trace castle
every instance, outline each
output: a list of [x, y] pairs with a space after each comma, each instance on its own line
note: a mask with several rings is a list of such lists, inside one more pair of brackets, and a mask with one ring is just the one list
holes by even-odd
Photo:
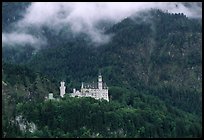
[[[103, 99], [108, 101], [109, 103], [108, 88], [106, 84], [107, 83], [103, 83], [101, 74], [99, 74], [98, 79], [98, 83], [83, 83], [82, 81], [82, 83], [80, 91], [75, 89], [74, 87], [73, 92], [74, 93], [70, 93], [70, 96], [73, 97], [91, 97], [97, 99]], [[60, 96], [63, 97], [64, 97], [65, 93], [65, 88], [66, 90], [65, 83], [66, 82], [61, 82], [60, 91]]]

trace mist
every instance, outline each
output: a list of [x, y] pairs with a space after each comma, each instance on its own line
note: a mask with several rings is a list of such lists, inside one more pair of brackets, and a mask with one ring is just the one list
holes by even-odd
[[19, 46], [31, 45], [37, 48], [38, 48], [42, 45], [46, 45], [47, 44], [46, 39], [37, 38], [29, 34], [23, 33], [11, 32], [13, 33], [2, 33], [2, 46], [6, 45], [11, 46], [17, 46], [21, 45]]
[[[37, 38], [27, 31], [30, 28], [36, 28], [36, 31], [41, 31], [42, 27], [47, 27], [57, 32], [63, 29], [63, 27], [69, 26], [73, 33], [84, 33], [90, 36], [93, 43], [101, 44], [106, 43], [111, 39], [109, 35], [104, 35], [102, 29], [96, 28], [97, 23], [101, 21], [110, 21], [114, 23], [120, 22], [122, 20], [126, 17], [133, 15], [137, 15], [141, 11], [149, 10], [154, 8], [169, 12], [170, 13], [184, 13], [187, 17], [192, 18], [202, 18], [202, 4], [194, 2], [195, 3], [169, 2], [49, 2], [33, 2], [27, 9], [24, 15], [22, 20], [16, 22], [14, 29], [15, 29], [15, 33], [2, 33], [2, 37], [3, 43], [12, 44], [12, 43], [23, 44], [27, 43], [33, 45], [45, 45], [46, 39], [40, 38], [42, 39]], [[15, 35], [15, 39], [13, 38]], [[23, 33], [26, 32], [26, 34]]]

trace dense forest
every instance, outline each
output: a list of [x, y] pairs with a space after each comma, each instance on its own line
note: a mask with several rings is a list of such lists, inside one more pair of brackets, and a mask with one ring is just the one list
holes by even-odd
[[[44, 28], [44, 32], [50, 44], [36, 51], [34, 46], [21, 46], [20, 49], [15, 46], [7, 46], [2, 48], [3, 53], [2, 62], [2, 132], [3, 137], [47, 137], [54, 138], [59, 137], [70, 138], [85, 137], [114, 138], [123, 137], [128, 138], [132, 137], [139, 138], [178, 137], [202, 137], [202, 27], [202, 23], [200, 19], [191, 19], [182, 14], [173, 14], [154, 9], [146, 12], [141, 12], [139, 15], [128, 17], [116, 24], [110, 23], [104, 23], [105, 29], [104, 33], [112, 37], [110, 41], [106, 44], [96, 46], [90, 43], [90, 38], [84, 34], [74, 36], [69, 29], [65, 29], [56, 34], [47, 28]], [[99, 71], [101, 71], [104, 81], [108, 84], [110, 101], [100, 101], [90, 98], [71, 98], [68, 93], [75, 87], [79, 88], [82, 81], [88, 82], [95, 81]], [[63, 79], [66, 83], [67, 93], [64, 99], [59, 97], [59, 84]], [[3, 12], [3, 30], [9, 30], [14, 21], [8, 23], [9, 15]], [[21, 18], [21, 13], [29, 3], [23, 3], [14, 5], [20, 12], [14, 12], [16, 17]], [[61, 100], [44, 100], [49, 93], [54, 93], [54, 97]], [[3, 4], [3, 10], [9, 10], [9, 5]], [[32, 132], [30, 123], [36, 124]], [[25, 124], [26, 128], [22, 130], [21, 124]], [[22, 117], [21, 122], [17, 121], [20, 115]], [[69, 38], [65, 37], [68, 32]]]
[[[110, 98], [110, 102], [104, 101], [100, 101], [90, 98], [73, 98], [68, 95], [59, 100], [44, 100], [43, 96], [46, 96], [47, 92], [51, 90], [55, 93], [58, 93], [57, 89], [53, 88], [58, 86], [53, 84], [47, 78], [39, 78], [39, 74], [33, 73], [27, 68], [20, 66], [14, 66], [5, 64], [4, 67], [8, 73], [3, 73], [3, 80], [8, 82], [6, 83], [2, 83], [3, 96], [3, 137], [81, 137], [157, 137], [200, 137], [202, 133], [201, 130], [201, 117], [189, 113], [171, 105], [166, 102], [161, 100], [157, 97], [119, 87], [110, 87], [109, 94]], [[17, 116], [23, 116], [22, 123], [27, 125], [26, 130], [22, 131], [19, 127], [19, 123], [16, 119]], [[28, 127], [32, 127], [26, 123], [27, 120], [34, 123], [37, 128], [33, 133]], [[11, 73], [15, 70], [15, 74]], [[60, 98], [56, 94], [55, 97]]]

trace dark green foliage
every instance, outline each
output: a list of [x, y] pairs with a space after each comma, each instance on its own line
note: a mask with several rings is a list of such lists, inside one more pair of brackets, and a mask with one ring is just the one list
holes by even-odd
[[3, 47], [2, 52], [3, 50], [2, 55], [2, 59], [3, 57], [4, 61], [11, 63], [18, 64], [25, 64], [25, 63], [30, 61], [30, 60], [34, 55], [36, 52], [35, 48], [34, 48], [31, 46], [27, 45], [23, 46], [19, 46], [15, 45], [16, 46], [7, 47], [9, 46]]
[[2, 27], [3, 31], [10, 31], [12, 26], [11, 25], [15, 22], [19, 20], [23, 17], [23, 14], [28, 6], [30, 5], [30, 2], [21, 2], [19, 5], [19, 2], [3, 2], [2, 5]]
[[[162, 108], [158, 109], [150, 105], [155, 105], [155, 103], [150, 100], [148, 104], [145, 100], [144, 102], [146, 107], [141, 109], [138, 105], [137, 108], [131, 107], [126, 107], [114, 101], [108, 103], [105, 101], [98, 101], [91, 98], [74, 98], [66, 97], [65, 99], [58, 101], [53, 101], [49, 100], [42, 103], [38, 103], [34, 106], [31, 104], [25, 104], [20, 110], [26, 118], [34, 122], [38, 126], [38, 130], [29, 136], [46, 137], [200, 137], [202, 133], [191, 130], [192, 128], [201, 129], [201, 125], [196, 117], [190, 115], [179, 110], [179, 114], [177, 115], [171, 111], [162, 103]], [[43, 135], [38, 132], [44, 131]], [[175, 114], [177, 117], [175, 121], [174, 117]], [[186, 120], [189, 124], [185, 125]], [[139, 97], [140, 101], [142, 99]]]
[[[16, 121], [16, 116], [20, 112], [16, 110], [27, 102], [32, 103], [34, 107], [36, 102], [40, 102], [44, 101], [45, 96], [47, 96], [49, 92], [57, 93], [55, 92], [58, 91], [56, 84], [58, 83], [56, 81], [50, 80], [38, 73], [34, 72], [25, 66], [16, 65], [10, 64], [3, 62], [2, 71], [2, 120], [3, 124], [2, 125], [3, 131], [2, 133], [3, 137], [16, 137], [20, 136], [22, 132], [19, 129], [19, 127]], [[57, 96], [59, 95], [55, 95], [53, 96]]]
[[163, 100], [168, 104], [175, 106], [185, 111], [197, 114], [197, 115], [202, 116], [202, 96], [199, 92], [194, 89], [189, 89], [189, 90], [182, 88], [184, 89], [176, 89], [176, 88], [169, 85], [162, 85], [164, 86], [156, 87], [155, 87], [150, 90], [152, 92], [150, 93], [159, 97]]
[[[36, 99], [44, 100], [45, 95], [46, 95], [50, 92], [54, 92], [58, 91], [57, 87], [57, 83], [56, 81], [52, 79], [50, 80], [46, 77], [41, 74], [33, 71], [29, 68], [27, 66], [21, 65], [15, 65], [3, 62], [2, 70], [3, 74], [2, 81], [6, 82], [8, 88], [15, 88], [16, 91], [20, 91], [23, 93], [22, 98], [23, 96], [26, 97]], [[35, 96], [39, 96], [36, 98], [35, 97]], [[27, 92], [26, 94], [24, 93]]]

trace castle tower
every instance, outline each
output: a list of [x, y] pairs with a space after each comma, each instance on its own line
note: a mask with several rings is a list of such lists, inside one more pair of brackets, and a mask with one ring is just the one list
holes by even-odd
[[99, 74], [98, 79], [98, 86], [99, 90], [102, 90], [102, 78], [101, 74]]
[[65, 82], [61, 82], [60, 91], [60, 96], [63, 97], [64, 97], [66, 87], [64, 86], [65, 84]]

